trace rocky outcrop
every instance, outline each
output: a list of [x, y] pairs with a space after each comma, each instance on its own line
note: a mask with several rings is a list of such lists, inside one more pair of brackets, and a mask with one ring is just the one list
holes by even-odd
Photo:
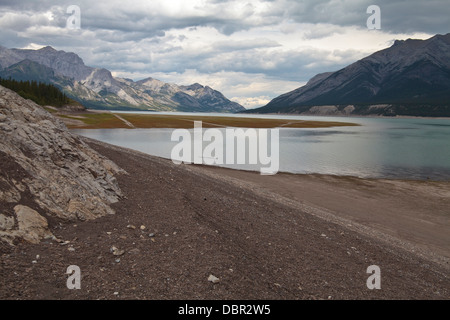
[[33, 102], [22, 98], [10, 90], [0, 86], [0, 239], [12, 243], [19, 238], [35, 243], [44, 237], [51, 236], [47, 224], [47, 217], [70, 221], [87, 220], [114, 213], [111, 205], [120, 199], [121, 193], [114, 175], [125, 171], [93, 150], [78, 137], [70, 133], [62, 122]]

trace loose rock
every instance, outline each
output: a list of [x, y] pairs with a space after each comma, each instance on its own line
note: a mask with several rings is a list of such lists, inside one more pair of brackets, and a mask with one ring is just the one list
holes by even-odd
[[110, 249], [110, 253], [111, 252], [114, 254], [112, 255], [118, 256], [122, 255], [126, 252], [125, 251], [118, 248], [114, 246], [113, 245]]
[[208, 281], [209, 281], [213, 283], [217, 283], [220, 282], [220, 279], [211, 274], [210, 276], [209, 274]]

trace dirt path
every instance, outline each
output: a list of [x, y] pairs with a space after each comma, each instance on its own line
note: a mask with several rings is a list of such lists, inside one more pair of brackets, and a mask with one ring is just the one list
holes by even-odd
[[111, 112], [112, 116], [113, 115], [120, 120], [126, 124], [124, 125], [126, 125], [130, 128], [136, 128], [132, 123], [115, 113]]

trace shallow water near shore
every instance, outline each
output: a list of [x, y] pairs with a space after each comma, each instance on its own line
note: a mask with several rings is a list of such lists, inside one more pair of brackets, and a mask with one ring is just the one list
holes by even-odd
[[[450, 119], [402, 118], [319, 117], [306, 116], [246, 115], [228, 115], [232, 117], [279, 118], [284, 119], [353, 122], [362, 126], [305, 129], [291, 128], [280, 128], [279, 172], [311, 173], [355, 176], [365, 178], [377, 178], [431, 180], [450, 180]], [[73, 129], [72, 132], [108, 143], [133, 149], [153, 155], [170, 159], [172, 149], [178, 142], [171, 141], [171, 135], [174, 129]], [[229, 168], [259, 171], [261, 165], [220, 165]], [[204, 147], [210, 142], [204, 142]]]

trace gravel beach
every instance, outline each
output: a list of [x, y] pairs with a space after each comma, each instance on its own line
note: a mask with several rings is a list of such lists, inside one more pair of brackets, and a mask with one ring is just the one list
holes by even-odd
[[[116, 213], [90, 221], [70, 223], [52, 219], [49, 223], [51, 232], [64, 243], [46, 239], [39, 244], [21, 243], [13, 248], [3, 243], [0, 247], [0, 299], [221, 299], [225, 300], [248, 299], [448, 299], [450, 295], [449, 182], [412, 182], [388, 180], [369, 180], [346, 177], [280, 174], [272, 176], [262, 176], [256, 173], [192, 165], [176, 165], [169, 161], [130, 150], [86, 139], [91, 147], [114, 162], [128, 173], [116, 176], [125, 197], [112, 206]], [[66, 286], [67, 266], [78, 265], [81, 272], [81, 290], [69, 290]], [[367, 289], [367, 268], [372, 265], [380, 266], [381, 274], [381, 289]]]

